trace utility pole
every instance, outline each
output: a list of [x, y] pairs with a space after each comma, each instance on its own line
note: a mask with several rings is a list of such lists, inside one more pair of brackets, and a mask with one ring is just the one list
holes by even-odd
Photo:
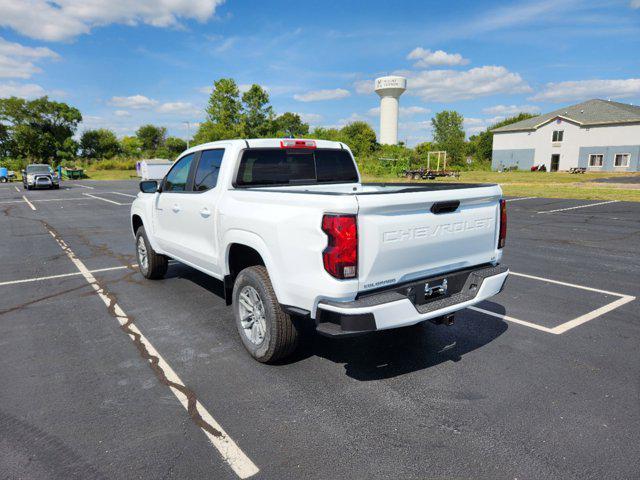
[[187, 125], [187, 149], [189, 148], [190, 140], [190, 123], [191, 122], [187, 121], [182, 122]]

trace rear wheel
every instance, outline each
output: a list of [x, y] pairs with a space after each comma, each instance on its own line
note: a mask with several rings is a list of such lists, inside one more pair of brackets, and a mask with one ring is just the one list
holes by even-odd
[[168, 258], [155, 252], [148, 241], [144, 227], [139, 227], [136, 233], [136, 255], [137, 261], [140, 271], [145, 278], [150, 279], [159, 279], [165, 276], [168, 266]]
[[290, 355], [295, 349], [298, 343], [299, 335], [289, 315], [283, 311], [277, 299], [265, 266], [258, 265], [246, 268], [240, 272], [235, 281], [233, 292], [233, 305], [236, 324], [243, 344], [249, 353], [258, 361], [264, 363], [272, 362]]
[[413, 179], [416, 180], [422, 179], [421, 178], [421, 174], [419, 173], [414, 173], [413, 175]]

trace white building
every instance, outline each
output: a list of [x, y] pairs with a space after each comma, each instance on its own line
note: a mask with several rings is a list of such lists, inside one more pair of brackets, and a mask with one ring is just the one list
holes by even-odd
[[568, 170], [573, 167], [583, 167], [591, 171], [640, 171], [640, 106], [626, 104], [598, 99], [588, 101], [502, 127], [493, 130], [492, 168], [497, 170], [516, 165], [521, 170], [529, 170], [531, 166], [545, 164], [548, 171]]

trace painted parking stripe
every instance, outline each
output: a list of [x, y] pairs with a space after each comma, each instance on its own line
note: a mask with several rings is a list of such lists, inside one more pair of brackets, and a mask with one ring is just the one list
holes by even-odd
[[161, 382], [168, 386], [195, 423], [199, 426], [222, 457], [238, 477], [244, 479], [252, 476], [259, 472], [258, 468], [231, 438], [198, 400], [194, 392], [188, 388], [176, 373], [122, 309], [112, 296], [101, 285], [90, 271], [52, 227], [45, 223], [45, 227], [58, 244], [106, 306], [111, 314], [116, 317], [120, 325], [134, 343], [144, 358], [148, 360], [151, 367]]
[[505, 315], [497, 313], [473, 306], [468, 307], [468, 309], [475, 311], [507, 321], [525, 326], [548, 333], [554, 333], [550, 328], [530, 322], [518, 319]]
[[80, 184], [74, 184], [74, 186], [76, 186], [89, 189], [95, 189], [95, 187], [91, 186], [84, 185]]
[[544, 211], [540, 211], [536, 213], [540, 214], [546, 214], [565, 211], [578, 209], [608, 204], [615, 203], [619, 202], [619, 200], [611, 200], [613, 201], [608, 201], [595, 203], [586, 205], [583, 205], [571, 207], [552, 210]]
[[525, 200], [537, 198], [540, 198], [538, 197], [517, 197], [519, 198], [506, 199], [507, 202], [511, 202]]
[[132, 203], [122, 203], [111, 200], [101, 197], [97, 196], [87, 193], [83, 193], [83, 195], [89, 197], [106, 202], [117, 205], [122, 206], [126, 205], [130, 205]]
[[[31, 278], [0, 282], [0, 286], [3, 286], [19, 284], [35, 282], [61, 278], [81, 275], [81, 272], [77, 271], [78, 272], [73, 272], [64, 274], [60, 274], [40, 277], [35, 277]], [[126, 269], [135, 265], [124, 266], [120, 266], [112, 267], [90, 270], [89, 273], [96, 273], [103, 272]]]
[[36, 207], [29, 201], [25, 195], [22, 195], [22, 197], [24, 200], [32, 210], [36, 210]]
[[510, 271], [510, 275], [518, 276], [544, 282], [565, 286], [578, 289], [607, 295], [619, 297], [619, 298], [599, 308], [552, 328], [545, 327], [541, 325], [494, 312], [473, 306], [468, 308], [475, 311], [521, 325], [548, 333], [559, 335], [587, 322], [601, 316], [626, 304], [636, 299], [636, 297], [629, 295], [561, 281], [527, 274]]
[[109, 192], [109, 193], [118, 195], [125, 196], [133, 198], [134, 198], [138, 197], [135, 195], [124, 193], [118, 192], [112, 191], [114, 192]]
[[20, 191], [17, 186], [14, 186], [15, 189], [18, 193]]

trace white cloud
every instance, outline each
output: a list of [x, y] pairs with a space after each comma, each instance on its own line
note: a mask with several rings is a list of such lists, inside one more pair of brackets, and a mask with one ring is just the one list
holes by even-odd
[[115, 23], [133, 26], [141, 23], [159, 27], [179, 27], [181, 19], [192, 19], [203, 22], [209, 19], [223, 0], [146, 0], [124, 1], [76, 0], [23, 0], [19, 1], [3, 0], [0, 3], [0, 26], [9, 27], [26, 36], [43, 40], [58, 41], [71, 39], [79, 35], [89, 33], [92, 28]]
[[298, 114], [301, 118], [303, 122], [315, 125], [322, 121], [323, 117], [321, 114], [311, 113], [298, 113]]
[[14, 96], [22, 98], [34, 98], [48, 94], [47, 93], [44, 88], [36, 84], [19, 84], [14, 82], [10, 82], [5, 84], [0, 84], [0, 98]]
[[139, 94], [131, 96], [125, 97], [114, 96], [110, 99], [109, 104], [113, 106], [126, 108], [139, 109], [146, 109], [151, 108], [157, 105], [158, 101]]
[[515, 115], [522, 112], [531, 113], [539, 113], [541, 109], [537, 106], [533, 105], [501, 105], [497, 105], [483, 109], [484, 113], [496, 115]]
[[303, 102], [307, 102], [329, 100], [344, 98], [350, 96], [350, 92], [348, 90], [340, 88], [334, 89], [328, 89], [312, 91], [307, 92], [302, 94], [297, 94], [293, 96], [295, 100]]
[[519, 74], [511, 72], [502, 66], [483, 66], [462, 71], [452, 70], [432, 70], [416, 72], [403, 72], [408, 78], [408, 89], [407, 94], [418, 96], [426, 101], [432, 101], [445, 102], [475, 98], [499, 94], [508, 94], [527, 93], [532, 90]]
[[631, 0], [630, 3], [630, 7], [634, 9], [640, 9], [640, 0]]
[[452, 66], [465, 65], [469, 63], [469, 60], [464, 58], [458, 53], [451, 54], [441, 50], [432, 51], [429, 49], [424, 49], [421, 47], [417, 47], [408, 54], [407, 59], [412, 60], [418, 60], [413, 65], [417, 67], [444, 66]]
[[[405, 117], [420, 114], [427, 114], [431, 112], [431, 110], [427, 108], [416, 106], [402, 107], [402, 105], [399, 109], [399, 113], [401, 117]], [[368, 115], [373, 116], [379, 116], [380, 112], [380, 107], [375, 107], [368, 110]]]
[[117, 116], [120, 117], [130, 117], [131, 115], [131, 113], [125, 110], [117, 110], [113, 113]]
[[544, 90], [530, 98], [529, 100], [538, 101], [565, 102], [579, 100], [585, 100], [598, 97], [607, 98], [626, 98], [640, 95], [640, 78], [632, 78], [630, 79], [594, 80], [569, 81], [554, 83], [547, 83]]
[[361, 80], [354, 83], [355, 90], [359, 94], [370, 94], [374, 93], [375, 89], [374, 80]]
[[368, 123], [370, 123], [370, 119], [360, 114], [356, 113], [352, 113], [349, 117], [340, 119], [339, 118], [338, 125], [343, 126], [347, 124], [352, 123], [358, 121], [362, 121]]
[[160, 105], [157, 109], [158, 112], [163, 114], [186, 115], [199, 115], [202, 113], [201, 110], [191, 103], [187, 102], [168, 102]]
[[43, 71], [32, 62], [46, 59], [55, 59], [59, 58], [58, 54], [45, 47], [28, 47], [17, 43], [9, 42], [0, 36], [0, 78], [16, 78], [29, 79], [32, 75]]

